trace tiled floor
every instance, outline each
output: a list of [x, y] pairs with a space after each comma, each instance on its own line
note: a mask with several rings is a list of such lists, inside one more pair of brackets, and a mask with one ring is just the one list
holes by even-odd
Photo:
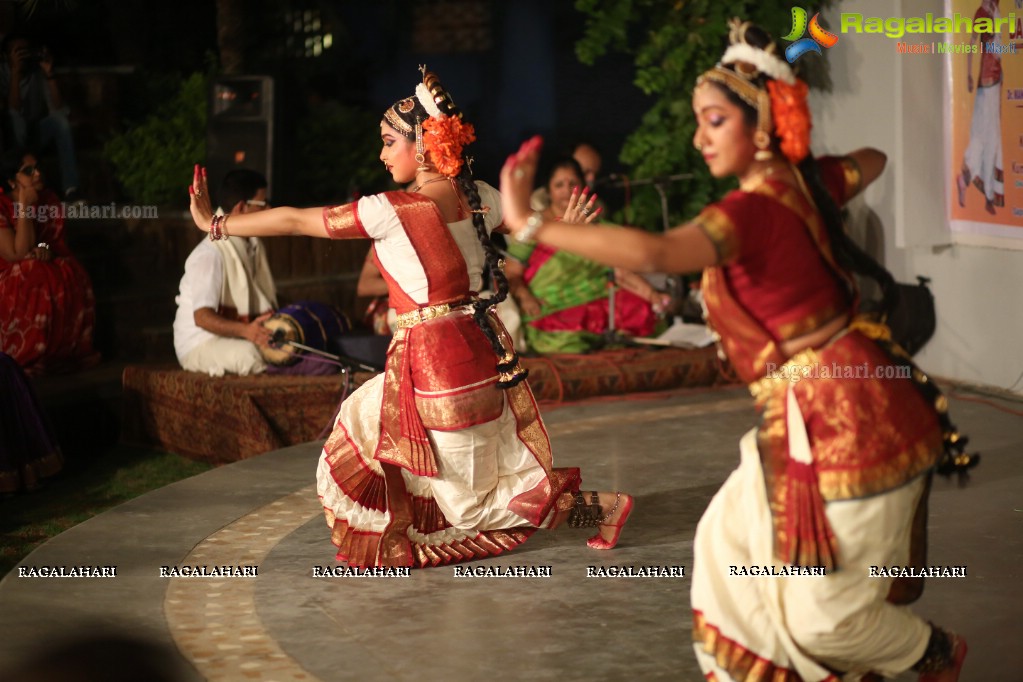
[[[332, 548], [312, 485], [318, 446], [310, 443], [231, 464], [149, 494], [65, 532], [30, 555], [21, 566], [117, 566], [116, 579], [18, 578], [17, 569], [0, 584], [0, 670], [58, 635], [116, 628], [176, 647], [196, 679], [233, 680], [683, 680], [701, 680], [690, 647], [689, 578], [587, 578], [587, 567], [692, 565], [692, 536], [703, 508], [737, 462], [737, 440], [755, 422], [748, 393], [732, 389], [689, 393], [662, 400], [623, 400], [563, 408], [545, 413], [559, 466], [582, 466], [585, 487], [620, 488], [636, 495], [636, 509], [617, 549], [603, 553], [585, 548], [585, 530], [536, 533], [519, 551], [478, 563], [491, 566], [551, 566], [551, 578], [459, 578], [451, 567], [415, 571], [407, 578], [314, 577], [314, 568], [334, 565]], [[986, 458], [967, 489], [939, 479], [931, 499], [931, 564], [968, 565], [967, 579], [930, 581], [916, 612], [965, 634], [972, 646], [962, 680], [1023, 680], [1018, 619], [1023, 537], [1020, 528], [1023, 500], [1023, 418], [978, 402], [952, 399], [953, 416]], [[256, 577], [161, 577], [161, 566], [259, 566]], [[1020, 403], [999, 403], [1019, 412]]]

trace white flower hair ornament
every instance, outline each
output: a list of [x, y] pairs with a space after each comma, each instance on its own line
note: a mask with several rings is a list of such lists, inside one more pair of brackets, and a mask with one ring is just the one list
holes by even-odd
[[723, 66], [740, 62], [746, 63], [755, 67], [757, 71], [773, 79], [782, 81], [789, 85], [794, 85], [796, 79], [794, 73], [787, 63], [769, 52], [743, 42], [730, 45], [726, 50], [720, 61]]

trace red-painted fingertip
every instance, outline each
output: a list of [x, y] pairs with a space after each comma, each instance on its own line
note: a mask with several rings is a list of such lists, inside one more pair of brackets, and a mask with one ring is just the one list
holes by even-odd
[[207, 171], [205, 167], [203, 167], [202, 170], [202, 177], [205, 179], [207, 176]]
[[194, 187], [191, 185], [188, 186], [188, 191], [190, 195], [194, 195]]

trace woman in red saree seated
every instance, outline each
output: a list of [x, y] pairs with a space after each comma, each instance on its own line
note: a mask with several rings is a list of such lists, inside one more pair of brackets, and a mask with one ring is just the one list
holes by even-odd
[[[707, 208], [690, 223], [660, 235], [633, 230], [559, 224], [529, 210], [528, 198], [540, 140], [528, 141], [501, 171], [506, 224], [518, 239], [571, 250], [609, 265], [635, 270], [683, 273], [701, 270], [708, 317], [732, 363], [753, 394], [762, 422], [740, 440], [741, 462], [708, 506], [696, 531], [691, 595], [695, 654], [707, 679], [839, 681], [918, 670], [922, 680], [956, 680], [966, 652], [965, 641], [917, 617], [905, 604], [919, 595], [920, 585], [870, 575], [870, 566], [921, 565], [930, 475], [972, 465], [945, 413], [946, 402], [929, 379], [886, 339], [886, 327], [859, 318], [852, 271], [877, 279], [886, 293], [895, 288], [890, 273], [854, 245], [844, 233], [838, 208], [879, 175], [886, 160], [882, 153], [866, 148], [843, 158], [814, 159], [808, 152], [810, 123], [805, 84], [797, 80], [766, 33], [746, 23], [732, 23], [731, 44], [719, 64], [699, 78], [692, 100], [697, 123], [694, 141], [714, 177], [737, 176], [741, 187]], [[730, 573], [730, 567], [797, 569], [777, 577]]]
[[0, 196], [0, 350], [10, 356], [29, 373], [70, 371], [94, 364], [100, 359], [93, 347], [95, 304], [91, 279], [65, 243], [62, 205], [54, 192], [45, 187], [33, 153], [10, 152], [5, 154], [0, 165], [6, 183]]
[[[615, 330], [634, 336], [648, 336], [654, 332], [658, 314], [670, 301], [666, 294], [657, 291], [642, 277], [620, 268], [613, 269], [565, 250], [557, 250], [541, 244], [524, 244], [511, 241], [507, 250], [516, 259], [507, 266], [510, 291], [524, 317], [525, 337], [529, 350], [541, 353], [581, 353], [601, 346], [609, 326], [609, 280], [612, 276], [618, 287], [615, 291]], [[570, 207], [578, 208], [586, 222], [592, 222], [601, 210], [593, 210], [597, 196], [587, 197], [582, 168], [572, 156], [554, 160], [543, 184], [550, 201], [543, 211], [544, 218], [552, 220], [565, 219]]]
[[[420, 567], [452, 563], [500, 554], [524, 542], [536, 528], [552, 528], [567, 520], [570, 526], [598, 528], [587, 544], [594, 549], [612, 549], [633, 506], [631, 496], [612, 492], [581, 493], [579, 469], [555, 468], [547, 433], [505, 329], [492, 309], [507, 294], [507, 283], [488, 235], [502, 226], [500, 196], [490, 185], [472, 180], [461, 151], [476, 136], [435, 76], [427, 71], [414, 96], [402, 99], [386, 111], [379, 127], [383, 145], [380, 158], [398, 185], [413, 188], [367, 196], [347, 205], [308, 209], [278, 208], [226, 218], [213, 218], [203, 173], [195, 169], [191, 208], [196, 225], [216, 239], [226, 235], [249, 236], [304, 235], [330, 239], [372, 239], [372, 257], [388, 284], [389, 300], [398, 313], [397, 328], [388, 350], [384, 373], [366, 382], [344, 401], [320, 459], [317, 473], [318, 491], [339, 559], [355, 567]], [[493, 298], [480, 298], [483, 267], [489, 267], [498, 293]]]

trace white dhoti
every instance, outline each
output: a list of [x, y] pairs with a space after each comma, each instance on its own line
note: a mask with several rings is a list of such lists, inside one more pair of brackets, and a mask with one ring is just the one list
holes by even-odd
[[970, 139], [963, 161], [964, 169], [983, 192], [987, 200], [996, 205], [1004, 205], [1004, 181], [1002, 151], [1001, 105], [1000, 96], [1001, 88], [1000, 83], [987, 87], [977, 87], [970, 129]]
[[[870, 576], [870, 566], [904, 565], [909, 559], [910, 535], [914, 514], [925, 483], [921, 476], [893, 491], [865, 499], [826, 503], [825, 511], [837, 542], [840, 569], [824, 575], [765, 576], [763, 568], [779, 564], [773, 553], [773, 528], [754, 428], [741, 439], [741, 462], [712, 500], [698, 526], [694, 544], [695, 562], [691, 592], [696, 656], [709, 680], [856, 680], [869, 671], [891, 676], [909, 668], [922, 657], [930, 634], [929, 626], [907, 609], [885, 601], [893, 579]], [[742, 567], [756, 567], [760, 575], [729, 575], [742, 572]]]
[[182, 368], [189, 371], [204, 373], [210, 376], [219, 377], [227, 373], [245, 376], [264, 372], [268, 367], [258, 347], [246, 339], [223, 337], [215, 337], [204, 342], [181, 359]]

